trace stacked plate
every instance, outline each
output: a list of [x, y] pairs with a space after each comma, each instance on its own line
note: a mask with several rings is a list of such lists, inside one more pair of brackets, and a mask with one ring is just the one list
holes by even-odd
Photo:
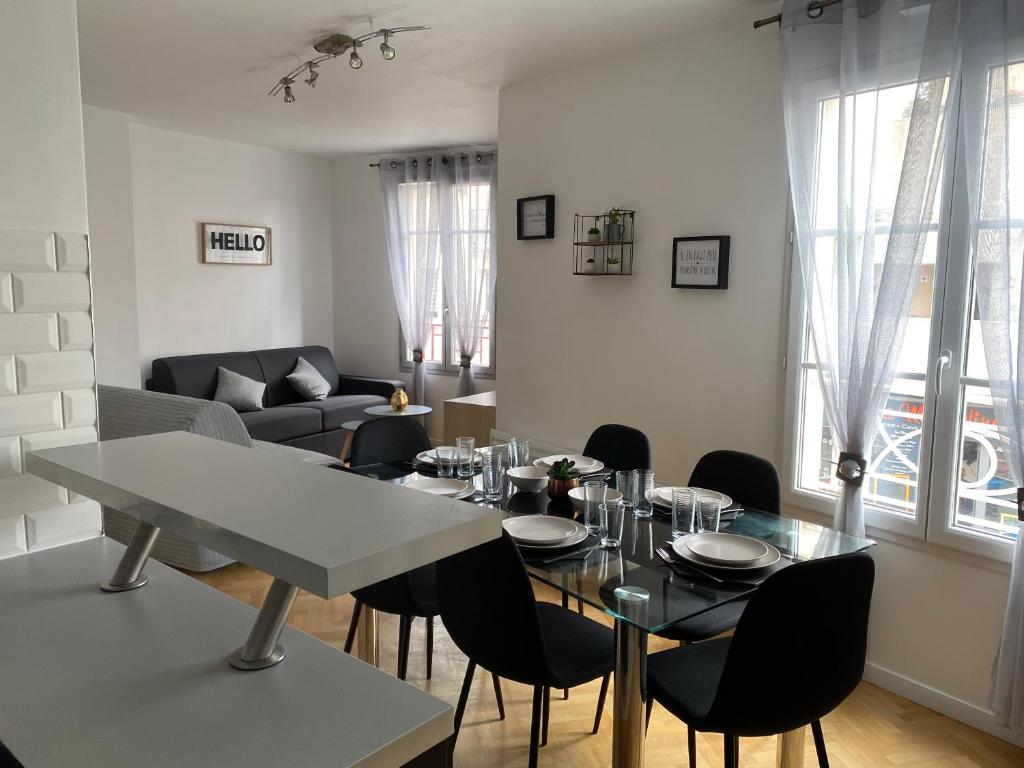
[[[436, 465], [436, 458], [434, 450], [429, 450], [427, 451], [422, 451], [416, 455], [416, 461], [422, 463], [430, 465]], [[476, 449], [474, 458], [475, 464], [481, 464], [481, 453], [479, 449]]]
[[759, 540], [735, 534], [716, 532], [703, 532], [689, 535], [674, 541], [672, 547], [677, 556], [696, 565], [736, 571], [754, 570], [775, 564], [781, 557], [780, 552], [773, 546]]
[[[721, 508], [724, 510], [733, 504], [732, 498], [725, 494], [716, 491], [695, 487], [691, 488], [698, 493], [699, 500], [703, 504], [712, 503], [716, 498], [721, 498]], [[672, 487], [668, 486], [662, 486], [655, 489], [653, 493], [653, 500], [656, 505], [671, 509], [672, 505]]]
[[582, 475], [597, 473], [604, 469], [604, 464], [599, 460], [580, 455], [566, 454], [560, 454], [543, 457], [538, 459], [533, 462], [534, 466], [540, 467], [546, 470], [550, 470], [555, 463], [564, 459], [568, 459], [576, 464], [572, 467]]
[[534, 548], [551, 549], [574, 546], [586, 540], [588, 535], [586, 527], [572, 520], [544, 515], [525, 515], [506, 519], [502, 523], [504, 528], [518, 544]]
[[451, 478], [422, 478], [405, 483], [404, 487], [436, 495], [457, 499], [462, 499], [473, 495], [475, 491], [473, 484], [462, 480]]

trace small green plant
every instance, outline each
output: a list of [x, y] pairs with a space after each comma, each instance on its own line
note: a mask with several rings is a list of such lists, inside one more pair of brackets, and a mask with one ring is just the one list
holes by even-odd
[[568, 459], [562, 459], [555, 462], [547, 473], [549, 478], [553, 480], [572, 480], [579, 477], [579, 472], [575, 468], [575, 462]]
[[608, 223], [613, 225], [617, 225], [622, 223], [622, 210], [615, 208], [611, 208], [607, 214], [608, 218]]
[[621, 263], [621, 256], [609, 254], [606, 258], [606, 263], [613, 265]]
[[600, 229], [596, 227], [592, 227], [588, 230], [588, 234], [593, 235], [600, 235]]

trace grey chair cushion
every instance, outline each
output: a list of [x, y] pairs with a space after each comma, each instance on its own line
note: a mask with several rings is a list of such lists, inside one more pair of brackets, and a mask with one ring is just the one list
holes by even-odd
[[304, 399], [295, 391], [286, 378], [293, 371], [300, 356], [304, 358], [319, 371], [331, 387], [328, 396], [336, 394], [338, 386], [338, 373], [332, 353], [324, 346], [304, 346], [299, 347], [259, 350], [252, 352], [252, 356], [258, 361], [263, 375], [261, 379], [267, 382], [266, 406], [273, 406], [300, 402]]
[[322, 420], [321, 427], [323, 431], [328, 431], [340, 429], [343, 422], [354, 420], [364, 420], [369, 418], [364, 412], [365, 408], [376, 405], [383, 405], [389, 403], [385, 398], [374, 395], [343, 395], [328, 397], [320, 401], [310, 401], [295, 403], [274, 410], [314, 410], [318, 412]]
[[154, 391], [208, 400], [212, 400], [216, 391], [218, 380], [218, 368], [222, 367], [257, 381], [265, 381], [262, 369], [255, 356], [249, 352], [231, 352], [227, 353], [193, 355], [159, 358], [152, 362], [152, 387]]
[[292, 373], [288, 374], [286, 378], [291, 386], [306, 400], [323, 400], [328, 394], [331, 388], [329, 382], [320, 374], [318, 370], [302, 357], [300, 356]]
[[225, 403], [241, 413], [262, 410], [264, 394], [266, 384], [229, 370], [223, 367], [218, 367], [218, 384], [213, 400]]
[[[239, 414], [241, 419], [251, 438], [271, 442], [280, 442], [318, 433], [322, 432], [322, 420], [319, 413], [315, 410], [292, 407], [279, 407]], [[309, 404], [314, 406], [323, 400]]]

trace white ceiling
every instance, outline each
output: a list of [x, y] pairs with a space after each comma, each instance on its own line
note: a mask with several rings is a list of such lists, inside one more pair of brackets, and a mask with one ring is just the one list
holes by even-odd
[[[78, 0], [83, 99], [88, 104], [128, 112], [148, 124], [191, 133], [318, 154], [336, 154], [473, 143], [494, 143], [497, 139], [497, 91], [504, 86], [595, 59], [627, 55], [629, 50], [731, 19], [750, 20], [774, 12], [779, 0]], [[398, 35], [392, 41], [399, 54], [393, 62], [382, 61], [374, 43], [363, 48], [364, 67], [351, 71], [345, 59], [324, 63], [315, 91], [299, 81], [295, 87], [296, 103], [288, 105], [265, 94], [277, 80], [300, 61], [311, 57], [313, 42], [335, 31], [357, 35], [369, 30], [370, 17], [376, 27], [429, 24], [432, 30]]]

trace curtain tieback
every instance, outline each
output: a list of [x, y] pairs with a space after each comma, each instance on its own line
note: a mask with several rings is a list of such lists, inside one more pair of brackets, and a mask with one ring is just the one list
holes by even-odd
[[862, 485], [867, 465], [866, 460], [862, 457], [856, 454], [849, 452], [841, 452], [839, 455], [836, 473], [836, 477], [849, 485], [858, 487]]
[[423, 359], [423, 354], [422, 350], [413, 350], [413, 362], [417, 364], [422, 363], [424, 358]]
[[1019, 522], [1024, 522], [1024, 487], [1017, 488], [1017, 496], [1018, 518]]
[[471, 368], [472, 360], [472, 356], [468, 355], [460, 355], [460, 367], [467, 369]]

